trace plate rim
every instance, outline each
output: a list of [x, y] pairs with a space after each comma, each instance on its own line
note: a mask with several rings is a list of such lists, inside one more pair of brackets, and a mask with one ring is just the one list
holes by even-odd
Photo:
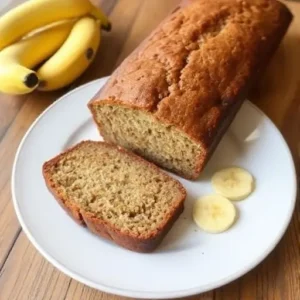
[[290, 223], [294, 212], [297, 196], [297, 175], [295, 166], [295, 162], [290, 149], [283, 135], [277, 126], [263, 111], [250, 101], [246, 99], [245, 102], [255, 109], [258, 114], [262, 115], [267, 122], [272, 126], [281, 140], [287, 151], [290, 166], [291, 165], [294, 179], [292, 184], [293, 188], [293, 195], [292, 204], [284, 225], [274, 241], [267, 249], [267, 250], [257, 257], [253, 263], [233, 274], [225, 279], [207, 285], [179, 291], [156, 292], [146, 291], [138, 291], [114, 287], [92, 281], [74, 271], [71, 270], [52, 256], [47, 250], [43, 249], [28, 228], [24, 220], [16, 198], [15, 189], [16, 170], [20, 154], [27, 137], [42, 118], [45, 115], [56, 105], [68, 97], [80, 90], [99, 82], [108, 80], [110, 76], [106, 76], [88, 82], [77, 87], [62, 95], [44, 110], [32, 123], [23, 136], [17, 148], [14, 159], [11, 177], [11, 190], [13, 206], [18, 220], [26, 236], [39, 253], [50, 263], [61, 272], [73, 279], [99, 291], [114, 295], [144, 299], [157, 299], [180, 298], [200, 294], [221, 287], [245, 275], [265, 260], [268, 255], [273, 251], [285, 234]]

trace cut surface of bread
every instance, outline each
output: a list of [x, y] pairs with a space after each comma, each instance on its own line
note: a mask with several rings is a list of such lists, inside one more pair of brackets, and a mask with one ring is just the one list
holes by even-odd
[[283, 3], [273, 0], [253, 0], [249, 1], [229, 0], [186, 0], [166, 18], [122, 63], [114, 72], [107, 82], [90, 101], [89, 107], [102, 136], [106, 141], [114, 143], [134, 151], [164, 168], [175, 172], [184, 177], [193, 179], [199, 176], [251, 89], [267, 66], [270, 59], [277, 49], [292, 19], [292, 14]]
[[186, 196], [185, 190], [181, 184], [151, 164], [132, 153], [103, 142], [84, 141], [47, 162], [43, 166], [43, 175], [50, 190], [59, 202], [79, 223], [87, 225], [94, 233], [107, 238], [128, 249], [141, 252], [147, 252], [155, 249], [183, 210], [184, 201]]
[[190, 140], [186, 135], [172, 126], [165, 125], [158, 121], [150, 114], [137, 110], [133, 110], [122, 106], [105, 105], [101, 106], [95, 106], [94, 113], [99, 124], [101, 133], [104, 134], [105, 140], [111, 143], [127, 148], [150, 161], [152, 161], [161, 166], [185, 177], [196, 177], [199, 163], [204, 151], [199, 144]]

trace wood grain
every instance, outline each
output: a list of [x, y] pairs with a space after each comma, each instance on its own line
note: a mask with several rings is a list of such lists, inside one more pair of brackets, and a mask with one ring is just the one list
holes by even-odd
[[50, 299], [54, 300], [59, 299], [64, 299], [70, 285], [71, 279], [55, 269], [54, 267], [44, 260], [42, 256], [38, 254], [23, 233], [21, 233], [4, 267], [0, 273], [0, 299], [33, 299], [44, 299], [42, 300]]
[[[60, 272], [47, 262], [34, 248], [23, 233], [17, 220], [11, 202], [10, 180], [12, 163], [19, 143], [28, 128], [40, 113], [65, 92], [79, 85], [94, 79], [110, 74], [123, 60], [167, 14], [176, 4], [179, 0], [92, 0], [110, 14], [113, 25], [112, 33], [104, 33], [100, 50], [95, 61], [86, 73], [69, 87], [54, 93], [35, 93], [21, 97], [0, 95], [0, 164], [1, 168], [0, 177], [0, 299], [39, 300], [49, 299], [58, 300], [113, 300], [130, 299], [100, 292], [75, 281]], [[259, 86], [253, 92], [249, 98], [265, 112], [276, 124], [282, 132], [292, 151], [296, 165], [299, 169], [300, 154], [300, 3], [282, 1], [288, 4], [295, 17], [292, 25], [282, 44], [274, 57], [266, 73]], [[300, 205], [298, 200], [293, 219], [285, 235], [273, 252], [260, 264], [250, 272], [241, 278], [217, 290], [187, 298], [191, 300], [294, 300], [300, 299]], [[21, 0], [9, 0], [13, 4], [21, 3]]]

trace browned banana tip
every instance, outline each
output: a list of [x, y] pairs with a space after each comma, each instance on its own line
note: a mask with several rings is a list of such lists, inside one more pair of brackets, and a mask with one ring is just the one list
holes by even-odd
[[101, 28], [106, 31], [109, 32], [111, 31], [112, 27], [112, 26], [111, 22], [106, 23], [108, 24], [101, 24]]

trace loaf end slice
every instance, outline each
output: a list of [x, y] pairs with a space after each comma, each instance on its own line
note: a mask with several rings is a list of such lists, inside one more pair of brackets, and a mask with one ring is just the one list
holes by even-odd
[[142, 252], [151, 252], [157, 247], [184, 209], [184, 201], [186, 197], [186, 192], [183, 186], [176, 180], [167, 175], [154, 165], [144, 160], [131, 152], [103, 142], [84, 141], [43, 164], [43, 175], [48, 188], [60, 204], [76, 222], [82, 225], [86, 225], [93, 233], [110, 240], [123, 247], [133, 251]]

